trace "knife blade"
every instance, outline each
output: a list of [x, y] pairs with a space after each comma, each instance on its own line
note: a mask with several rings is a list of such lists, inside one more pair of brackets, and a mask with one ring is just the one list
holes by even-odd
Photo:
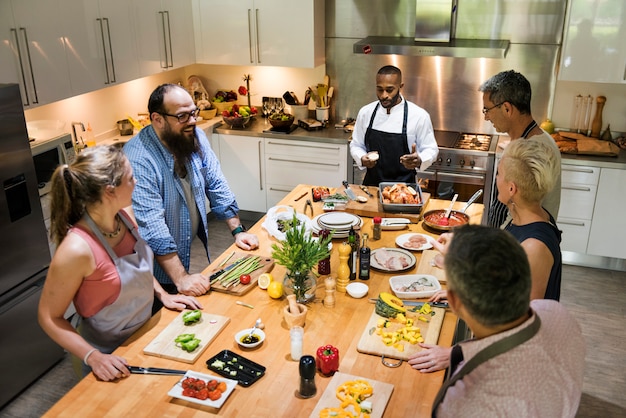
[[132, 374], [146, 374], [169, 375], [185, 375], [188, 371], [180, 370], [162, 368], [146, 367], [131, 366], [127, 366], [129, 370]]
[[[449, 306], [447, 302], [425, 302], [406, 300], [402, 300], [402, 303], [407, 306], [413, 306], [420, 307], [420, 308], [426, 303], [434, 307], [448, 308]], [[375, 298], [369, 298], [370, 303], [376, 303], [377, 299]]]
[[248, 257], [244, 257], [238, 260], [237, 260], [228, 266], [210, 275], [209, 279], [210, 281], [211, 282], [219, 276], [224, 273], [232, 269], [245, 260]]
[[360, 187], [368, 196], [373, 197], [373, 194], [369, 192], [368, 188], [366, 186], [362, 185]]
[[346, 194], [350, 199], [351, 200], [356, 200], [356, 196], [353, 190], [351, 190], [347, 181], [343, 181], [342, 184], [344, 185]]

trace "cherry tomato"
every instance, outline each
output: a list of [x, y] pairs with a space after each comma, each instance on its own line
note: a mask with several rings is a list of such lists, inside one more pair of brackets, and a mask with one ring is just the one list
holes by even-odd
[[227, 386], [225, 382], [221, 381], [217, 386], [217, 390], [218, 390], [223, 393], [226, 392], [227, 388]]
[[210, 391], [208, 394], [209, 399], [214, 400], [216, 400], [220, 398], [222, 394], [223, 393], [218, 390], [212, 390], [214, 391]]
[[214, 391], [218, 385], [218, 383], [216, 380], [212, 380], [208, 382], [207, 383], [206, 388], [210, 391]]
[[204, 388], [200, 390], [199, 390], [196, 395], [195, 397], [198, 399], [202, 400], [206, 400], [209, 396], [209, 392], [208, 389]]
[[248, 274], [242, 274], [239, 279], [241, 284], [243, 284], [245, 285], [250, 283], [251, 281], [251, 276]]

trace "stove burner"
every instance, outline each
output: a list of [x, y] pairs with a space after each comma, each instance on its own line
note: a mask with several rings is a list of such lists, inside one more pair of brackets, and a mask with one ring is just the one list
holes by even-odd
[[453, 148], [467, 150], [489, 151], [492, 135], [475, 134], [461, 134]]

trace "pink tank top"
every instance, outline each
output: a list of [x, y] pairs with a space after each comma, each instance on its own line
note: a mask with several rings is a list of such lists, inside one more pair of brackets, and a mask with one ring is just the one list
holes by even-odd
[[[83, 317], [87, 318], [93, 316], [103, 308], [111, 304], [118, 298], [121, 287], [120, 279], [114, 263], [97, 239], [88, 228], [81, 225], [70, 228], [69, 233], [75, 233], [82, 237], [88, 244], [93, 254], [96, 266], [94, 272], [90, 275], [85, 277], [73, 300], [77, 313]], [[136, 241], [131, 233], [126, 229], [123, 237], [119, 244], [112, 248], [118, 257], [130, 254], [134, 251], [134, 246]], [[120, 214], [128, 219], [128, 216], [121, 210]]]

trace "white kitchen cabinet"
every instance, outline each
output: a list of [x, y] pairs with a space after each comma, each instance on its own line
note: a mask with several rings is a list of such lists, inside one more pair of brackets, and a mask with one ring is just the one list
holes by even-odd
[[65, 35], [69, 46], [67, 57], [69, 65], [73, 94], [77, 95], [136, 79], [140, 77], [137, 51], [133, 42], [133, 34], [132, 30], [134, 22], [131, 16], [131, 9], [127, 0], [60, 0], [61, 7], [64, 17], [64, 25]]
[[140, 72], [142, 76], [150, 75], [195, 63], [195, 51], [192, 0], [132, 0], [134, 28], [134, 34], [137, 44]]
[[626, 206], [626, 170], [603, 168], [601, 170], [596, 199], [594, 214], [590, 232], [587, 253], [591, 255], [616, 258], [626, 259], [626, 217], [622, 214]]
[[49, 103], [72, 96], [65, 50], [64, 29], [59, 23], [61, 16], [58, 1], [16, 0], [0, 0], [0, 83], [19, 83], [24, 107], [29, 108]]
[[561, 250], [585, 254], [587, 250], [588, 240], [592, 222], [596, 215], [594, 211], [598, 181], [600, 174], [600, 168], [562, 164], [561, 200], [557, 224], [562, 233]]
[[568, 12], [568, 18], [565, 24], [563, 50], [558, 80], [593, 82], [616, 83], [626, 83], [626, 28], [626, 3], [622, 0], [571, 0], [571, 5]]
[[324, 0], [304, 0], [294, 1], [272, 0], [244, 0], [235, 2], [204, 0], [197, 0], [198, 14], [195, 21], [198, 50], [197, 59], [198, 63], [232, 65], [256, 65], [313, 68], [324, 63], [325, 57], [325, 31]]
[[231, 189], [235, 195], [240, 210], [259, 212], [266, 212], [266, 200], [264, 166], [263, 160], [264, 144], [263, 138], [257, 137], [219, 134], [219, 157], [222, 171], [226, 178]]
[[347, 166], [347, 144], [335, 144], [331, 143], [265, 138], [265, 162], [267, 197], [267, 206], [272, 207], [292, 190], [297, 184], [308, 184], [332, 187], [340, 187], [343, 180], [346, 180]]

